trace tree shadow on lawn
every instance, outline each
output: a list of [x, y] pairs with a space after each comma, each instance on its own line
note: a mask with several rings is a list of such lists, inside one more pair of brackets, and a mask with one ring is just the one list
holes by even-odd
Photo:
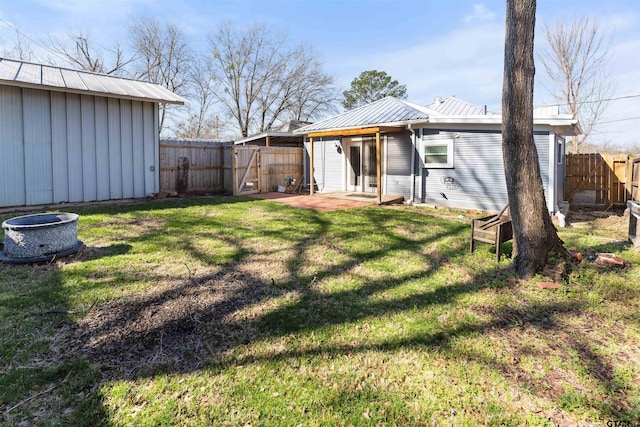
[[[336, 228], [328, 215], [311, 211], [295, 212], [311, 225], [308, 233], [266, 226], [258, 231], [276, 242], [290, 241], [291, 253], [285, 262], [291, 280], [281, 283], [268, 279], [264, 273], [247, 270], [244, 265], [247, 258], [256, 255], [255, 250], [233, 235], [217, 236], [232, 248], [233, 255], [207, 274], [194, 274], [190, 271], [179, 277], [160, 273], [146, 280], [171, 283], [135, 296], [111, 301], [94, 309], [77, 321], [70, 318], [63, 320], [51, 346], [52, 355], [61, 359], [86, 361], [101, 372], [103, 381], [152, 377], [159, 374], [195, 372], [212, 368], [222, 369], [267, 361], [281, 361], [325, 355], [338, 357], [345, 354], [373, 351], [393, 352], [399, 349], [433, 348], [488, 366], [539, 397], [554, 399], [566, 390], [549, 388], [547, 382], [536, 383], [527, 372], [516, 365], [504, 363], [478, 352], [456, 348], [451, 343], [459, 338], [488, 333], [504, 334], [515, 341], [521, 333], [551, 334], [551, 344], [575, 351], [585, 372], [606, 389], [615, 389], [614, 369], [606, 359], [590, 350], [588, 339], [573, 331], [562, 319], [580, 315], [586, 306], [581, 302], [561, 303], [555, 302], [528, 304], [522, 307], [494, 306], [478, 312], [486, 320], [463, 320], [454, 325], [438, 324], [434, 332], [371, 343], [347, 344], [323, 344], [307, 349], [298, 348], [241, 356], [228, 352], [236, 347], [378, 317], [450, 304], [466, 295], [506, 286], [504, 271], [490, 271], [473, 276], [449, 261], [466, 254], [469, 230], [465, 223], [439, 227], [440, 220], [432, 219], [437, 231], [420, 238], [397, 230], [398, 213], [381, 209], [354, 210], [352, 216], [341, 220], [351, 227]], [[393, 251], [407, 251], [419, 254], [425, 268], [389, 277], [383, 273], [374, 278], [359, 271], [362, 264], [379, 261]], [[444, 270], [450, 283], [390, 300], [374, 299], [374, 295], [414, 282], [427, 281]], [[310, 246], [334, 249], [340, 261], [307, 271], [304, 261]], [[604, 402], [598, 409], [603, 416], [631, 417], [630, 401], [623, 396], [616, 400]], [[347, 240], [361, 234], [350, 228], [359, 224], [368, 227], [374, 238], [371, 247], [348, 250]], [[318, 286], [346, 275], [362, 285], [328, 293]], [[209, 262], [212, 257], [189, 242], [181, 242], [181, 248], [200, 261]], [[100, 408], [90, 418], [97, 424], [109, 424], [106, 408]], [[437, 243], [453, 233], [459, 237], [460, 244], [444, 247]], [[85, 401], [100, 401], [99, 389], [94, 387]], [[529, 350], [514, 344], [513, 357], [521, 357]], [[411, 220], [411, 214], [400, 214], [400, 220]], [[276, 211], [293, 212], [290, 208], [273, 207]], [[267, 249], [262, 255], [266, 258], [275, 254]], [[282, 298], [293, 297], [284, 305]], [[425, 252], [427, 245], [437, 249]]]

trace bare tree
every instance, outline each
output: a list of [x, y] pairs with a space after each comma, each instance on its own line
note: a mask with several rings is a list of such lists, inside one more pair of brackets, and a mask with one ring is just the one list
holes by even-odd
[[[131, 30], [133, 47], [136, 51], [137, 60], [135, 62], [136, 69], [135, 78], [149, 81], [158, 84], [179, 95], [183, 95], [187, 92], [190, 74], [192, 70], [193, 57], [188, 47], [186, 37], [183, 32], [178, 26], [171, 24], [162, 25], [157, 21], [150, 19], [140, 19], [133, 24]], [[172, 113], [173, 105], [165, 104], [160, 104], [159, 133], [163, 131], [167, 125], [167, 120]]]
[[211, 76], [211, 62], [210, 58], [199, 59], [194, 61], [189, 78], [189, 82], [187, 96], [190, 102], [187, 108], [187, 118], [177, 125], [177, 136], [185, 138], [200, 138], [219, 139], [221, 124], [218, 116], [212, 113], [211, 109], [216, 100], [213, 92]]
[[113, 47], [108, 49], [97, 46], [92, 42], [90, 34], [86, 33], [81, 30], [76, 34], [68, 33], [68, 39], [62, 40], [58, 38], [51, 38], [50, 43], [50, 49], [60, 57], [64, 59], [73, 67], [92, 72], [117, 75], [126, 75], [125, 67], [133, 61], [133, 57], [126, 57], [124, 52], [119, 43], [115, 43]]
[[20, 30], [11, 24], [7, 23], [6, 24], [15, 31], [15, 38], [12, 48], [4, 48], [3, 56], [23, 61], [31, 61], [33, 56], [33, 51], [31, 47], [30, 41], [22, 34]]
[[194, 60], [189, 77], [189, 83], [186, 95], [190, 101], [187, 107], [187, 119], [178, 124], [178, 136], [182, 138], [217, 138], [218, 134], [218, 119], [210, 112], [215, 100], [213, 93], [211, 78], [211, 62], [209, 58], [204, 59]]
[[[216, 86], [215, 95], [223, 105], [243, 136], [248, 136], [250, 132], [259, 132], [268, 129], [277, 121], [298, 110], [300, 116], [311, 116], [318, 106], [330, 101], [322, 99], [322, 88], [326, 88], [331, 82], [330, 78], [320, 71], [320, 65], [317, 61], [309, 63], [308, 49], [302, 46], [292, 49], [287, 46], [286, 37], [274, 34], [262, 25], [255, 25], [244, 31], [238, 31], [227, 22], [210, 40], [213, 56], [213, 75]], [[318, 96], [313, 102], [304, 98]]]
[[536, 0], [507, 0], [504, 72], [503, 95], [502, 103], [503, 115], [502, 133], [503, 137], [503, 155], [508, 195], [515, 237], [514, 254], [514, 264], [519, 276], [523, 278], [529, 278], [546, 263], [550, 250], [565, 256], [566, 252], [553, 224], [547, 209], [541, 176], [538, 156], [533, 136], [533, 85], [535, 71], [533, 55]]
[[322, 65], [313, 49], [304, 47], [297, 49], [294, 63], [298, 64], [297, 78], [291, 78], [292, 89], [288, 107], [285, 114], [289, 120], [312, 121], [337, 112], [336, 106], [339, 101], [339, 96], [333, 85], [335, 79], [322, 71]]
[[579, 120], [582, 130], [582, 135], [573, 137], [572, 148], [577, 154], [588, 139], [607, 105], [606, 99], [612, 94], [613, 87], [607, 75], [606, 65], [611, 38], [605, 35], [596, 19], [584, 18], [568, 23], [559, 21], [553, 25], [545, 25], [545, 39], [549, 44], [539, 57], [554, 86], [552, 93], [557, 101], [567, 106], [568, 112]]

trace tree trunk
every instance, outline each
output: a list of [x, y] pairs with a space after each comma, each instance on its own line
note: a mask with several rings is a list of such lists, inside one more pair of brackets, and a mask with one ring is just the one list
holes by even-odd
[[533, 54], [536, 0], [507, 0], [504, 78], [502, 107], [503, 111], [503, 155], [508, 195], [517, 251], [514, 262], [518, 275], [523, 278], [529, 278], [546, 263], [549, 252], [554, 251], [564, 256], [565, 251], [553, 225], [547, 208], [540, 171], [538, 156], [533, 137], [533, 84], [535, 71]]

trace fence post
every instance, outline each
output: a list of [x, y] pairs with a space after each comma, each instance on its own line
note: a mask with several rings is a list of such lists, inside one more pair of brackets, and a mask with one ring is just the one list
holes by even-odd
[[237, 147], [232, 145], [231, 150], [232, 172], [232, 187], [233, 195], [236, 196], [238, 195], [237, 182], [238, 178], [237, 169]]
[[187, 192], [188, 188], [189, 163], [189, 159], [186, 157], [179, 157], [178, 162], [178, 171], [177, 176], [176, 191], [179, 193], [183, 193]]

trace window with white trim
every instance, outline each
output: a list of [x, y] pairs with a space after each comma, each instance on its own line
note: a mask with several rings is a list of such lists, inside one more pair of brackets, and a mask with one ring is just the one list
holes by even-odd
[[559, 137], [557, 139], [557, 154], [556, 152], [557, 158], [557, 163], [561, 165], [562, 164], [564, 163], [565, 151], [564, 143], [565, 141], [563, 138]]
[[452, 139], [448, 141], [428, 142], [424, 142], [423, 147], [423, 160], [425, 168], [453, 168], [453, 149], [454, 141]]

